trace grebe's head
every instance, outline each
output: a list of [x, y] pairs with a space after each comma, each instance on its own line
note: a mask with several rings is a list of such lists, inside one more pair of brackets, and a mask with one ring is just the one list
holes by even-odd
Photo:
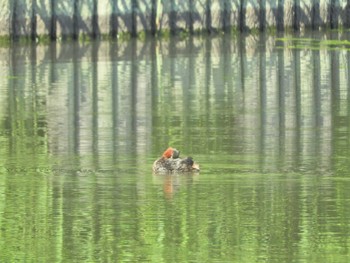
[[167, 158], [174, 158], [174, 159], [179, 157], [180, 153], [177, 149], [170, 147], [163, 153], [162, 157]]
[[183, 159], [183, 163], [185, 163], [187, 167], [191, 169], [191, 171], [199, 172], [200, 170], [199, 166], [198, 164], [194, 162], [192, 157], [188, 157], [185, 159]]

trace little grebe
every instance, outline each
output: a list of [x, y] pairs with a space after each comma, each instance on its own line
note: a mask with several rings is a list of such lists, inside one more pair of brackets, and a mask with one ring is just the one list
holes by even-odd
[[159, 158], [154, 162], [153, 167], [153, 171], [156, 173], [173, 173], [194, 172], [198, 172], [199, 170], [199, 165], [194, 162], [192, 158], [193, 157], [180, 158], [180, 153], [177, 149], [170, 147], [163, 153], [162, 157]]

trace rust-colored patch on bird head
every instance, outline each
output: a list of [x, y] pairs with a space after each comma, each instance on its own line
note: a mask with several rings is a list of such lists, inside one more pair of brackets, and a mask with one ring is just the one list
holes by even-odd
[[171, 158], [173, 154], [173, 149], [174, 148], [170, 147], [163, 153], [163, 157], [167, 158]]

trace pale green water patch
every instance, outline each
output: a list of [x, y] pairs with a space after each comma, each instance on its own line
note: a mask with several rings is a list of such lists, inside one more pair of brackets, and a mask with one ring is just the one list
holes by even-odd
[[321, 39], [305, 38], [299, 37], [301, 38], [291, 37], [287, 37], [285, 38], [276, 38], [276, 43], [279, 44], [283, 43], [287, 48], [292, 49], [299, 49], [320, 50], [349, 50], [350, 48], [350, 41], [346, 40], [336, 39]]
[[[350, 196], [349, 171], [349, 104], [348, 55], [345, 49], [333, 50], [327, 36], [304, 36], [299, 43], [323, 50], [289, 49], [289, 42], [297, 42], [295, 35], [286, 41], [263, 35], [246, 36], [164, 41], [152, 40], [148, 41], [72, 43], [33, 47], [19, 46], [0, 50], [2, 76], [0, 91], [0, 251], [4, 262], [26, 261], [47, 262], [348, 262], [350, 211], [348, 207]], [[181, 150], [181, 156], [192, 156], [202, 169], [199, 174], [162, 176], [152, 174], [152, 163], [169, 145]]]

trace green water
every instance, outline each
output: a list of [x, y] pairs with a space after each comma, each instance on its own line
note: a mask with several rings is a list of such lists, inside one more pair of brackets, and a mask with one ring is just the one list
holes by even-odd
[[[268, 36], [245, 36], [240, 38], [225, 37], [162, 41], [101, 42], [53, 44], [49, 46], [28, 46], [18, 45], [0, 50], [0, 262], [349, 262], [350, 232], [350, 92], [349, 87], [350, 55], [343, 46], [317, 49], [306, 46], [298, 47]], [[201, 165], [201, 173], [194, 175], [157, 176], [152, 174], [151, 164], [169, 146], [177, 147], [183, 156], [190, 155]], [[308, 36], [307, 39], [326, 40], [344, 36]]]

